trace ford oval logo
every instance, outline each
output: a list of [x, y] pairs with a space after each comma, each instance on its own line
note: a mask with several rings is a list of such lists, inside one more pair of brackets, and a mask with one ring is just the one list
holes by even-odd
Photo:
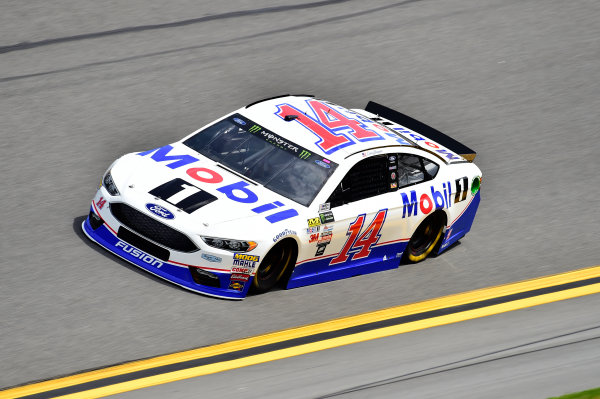
[[239, 124], [243, 126], [244, 125], [246, 125], [246, 122], [245, 121], [241, 119], [236, 117], [237, 118], [233, 118], [234, 121]]
[[330, 165], [325, 162], [320, 160], [316, 160], [315, 163], [320, 166], [326, 168], [330, 169]]
[[159, 205], [151, 203], [147, 203], [149, 204], [146, 204], [146, 208], [151, 212], [160, 217], [167, 219], [174, 219], [174, 214], [172, 213], [167, 209]]

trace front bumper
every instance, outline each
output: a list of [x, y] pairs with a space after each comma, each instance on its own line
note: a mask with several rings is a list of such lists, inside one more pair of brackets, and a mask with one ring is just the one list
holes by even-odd
[[[100, 224], [90, 220], [90, 215], [82, 224], [82, 229], [88, 238], [114, 254], [136, 266], [166, 280], [192, 291], [210, 296], [228, 299], [242, 299], [246, 296], [252, 281], [252, 275], [248, 281], [242, 284], [243, 288], [239, 291], [228, 287], [236, 283], [231, 281], [231, 274], [210, 270], [211, 273], [219, 278], [219, 287], [213, 287], [197, 283], [191, 275], [195, 267], [188, 265], [171, 263], [170, 261], [160, 259], [147, 253], [128, 242], [123, 240], [117, 236], [117, 232], [105, 223]], [[92, 205], [90, 212], [100, 218]]]

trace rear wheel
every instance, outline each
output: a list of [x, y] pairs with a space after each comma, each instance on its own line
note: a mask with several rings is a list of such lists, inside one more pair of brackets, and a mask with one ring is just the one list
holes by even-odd
[[445, 216], [441, 213], [438, 212], [433, 214], [425, 219], [419, 226], [410, 240], [406, 250], [406, 257], [411, 263], [419, 262], [427, 258], [427, 257], [440, 242], [445, 222]]
[[252, 283], [252, 292], [256, 293], [260, 293], [268, 291], [281, 281], [287, 270], [291, 270], [296, 260], [297, 254], [295, 243], [288, 239], [286, 239], [275, 245], [264, 257], [257, 271]]

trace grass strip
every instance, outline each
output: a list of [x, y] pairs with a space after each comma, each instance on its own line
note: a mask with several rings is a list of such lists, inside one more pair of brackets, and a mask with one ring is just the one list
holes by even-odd
[[562, 396], [549, 398], [550, 399], [600, 399], [600, 388], [596, 388], [594, 389], [588, 390], [576, 393], [573, 393]]

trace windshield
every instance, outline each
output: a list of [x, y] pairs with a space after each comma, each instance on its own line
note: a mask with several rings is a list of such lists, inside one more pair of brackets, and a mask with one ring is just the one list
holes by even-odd
[[332, 161], [317, 155], [277, 135], [239, 114], [235, 114], [201, 131], [182, 143], [201, 154], [239, 173], [244, 176], [261, 184], [273, 191], [305, 206], [309, 205], [338, 165]]

